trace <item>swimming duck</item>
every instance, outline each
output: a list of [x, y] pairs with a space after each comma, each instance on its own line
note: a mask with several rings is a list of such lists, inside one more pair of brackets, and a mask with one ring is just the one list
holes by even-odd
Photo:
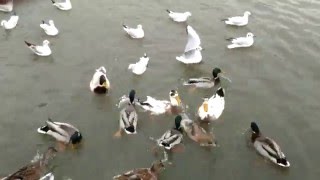
[[0, 4], [0, 11], [7, 12], [11, 12], [13, 9], [13, 0], [4, 0], [6, 1], [2, 1]]
[[213, 69], [212, 72], [213, 77], [212, 78], [208, 77], [192, 78], [191, 78], [182, 85], [188, 86], [192, 86], [198, 88], [211, 88], [220, 83], [220, 77], [218, 76], [221, 72], [222, 73], [221, 69], [216, 67], [216, 68]]
[[39, 56], [47, 56], [51, 55], [52, 52], [49, 46], [50, 42], [48, 40], [44, 40], [42, 45], [38, 45], [32, 44], [26, 41], [25, 42], [25, 43], [32, 52]]
[[248, 11], [245, 11], [243, 16], [239, 16], [231, 17], [224, 19], [221, 20], [225, 22], [225, 24], [239, 26], [244, 26], [248, 24], [249, 18], [249, 16], [252, 14]]
[[181, 143], [183, 138], [181, 123], [182, 119], [181, 115], [177, 115], [175, 119], [175, 127], [165, 132], [157, 141], [158, 146], [163, 147], [167, 150], [170, 150]]
[[143, 57], [142, 56], [138, 62], [134, 64], [130, 64], [128, 68], [129, 70], [131, 69], [134, 74], [139, 75], [143, 74], [146, 70], [148, 65], [149, 59], [149, 58], [146, 53], [145, 53]]
[[260, 154], [266, 158], [270, 160], [274, 163], [282, 167], [290, 167], [290, 163], [287, 160], [284, 154], [281, 150], [279, 145], [272, 139], [268, 137], [266, 137], [262, 135], [258, 126], [255, 122], [251, 122], [251, 131], [252, 129], [251, 142], [253, 143], [254, 147], [257, 151]]
[[123, 28], [126, 33], [132, 38], [136, 39], [143, 38], [144, 36], [144, 31], [141, 24], [137, 25], [137, 28], [133, 28], [126, 25], [123, 25]]
[[57, 151], [55, 148], [51, 147], [49, 147], [45, 153], [42, 158], [35, 162], [29, 164], [21, 168], [17, 171], [15, 173], [11, 174], [6, 177], [1, 179], [2, 180], [37, 180], [41, 178], [46, 172], [48, 169], [48, 165], [50, 160], [53, 159], [57, 152]]
[[183, 63], [187, 64], [191, 64], [200, 63], [202, 60], [202, 56], [201, 51], [203, 50], [201, 46], [200, 47], [201, 42], [200, 38], [196, 31], [189, 25], [188, 25], [186, 29], [186, 30], [188, 37], [188, 41], [185, 47], [184, 53], [180, 56], [177, 56], [176, 59], [177, 60]]
[[213, 121], [218, 119], [221, 115], [223, 111], [225, 106], [224, 91], [222, 87], [220, 87], [212, 97], [208, 98], [204, 98], [204, 101], [198, 110], [198, 115], [202, 121]]
[[164, 165], [163, 162], [159, 161], [158, 162], [154, 162], [150, 168], [138, 168], [113, 177], [114, 180], [157, 180], [158, 178], [158, 176], [162, 169], [164, 169]]
[[56, 2], [55, 0], [51, 0], [54, 6], [55, 6], [59, 9], [62, 10], [66, 10], [64, 11], [72, 9], [72, 5], [70, 0], [66, 0], [63, 2]]
[[178, 12], [174, 12], [170, 10], [167, 9], [167, 12], [170, 14], [168, 14], [171, 19], [176, 22], [183, 22], [187, 21], [187, 20], [191, 15], [191, 13], [189, 12], [184, 12], [182, 13]]
[[52, 36], [56, 36], [59, 32], [57, 28], [55, 27], [54, 22], [53, 20], [49, 20], [47, 25], [44, 20], [43, 22], [42, 20], [42, 24], [41, 22], [40, 27], [44, 30], [47, 35]]
[[57, 141], [66, 144], [64, 145], [71, 144], [73, 148], [75, 146], [73, 145], [79, 144], [82, 140], [82, 135], [78, 129], [72, 125], [67, 123], [59, 122], [55, 122], [48, 118], [47, 122], [46, 120], [46, 125], [41, 127], [37, 129], [37, 132], [41, 134], [46, 134], [51, 136], [57, 140]]
[[91, 81], [90, 82], [90, 90], [95, 93], [100, 94], [107, 94], [110, 89], [110, 83], [106, 75], [106, 71], [105, 67], [102, 66], [98, 68], [94, 74]]
[[196, 122], [192, 120], [187, 116], [185, 115], [181, 122], [181, 126], [188, 136], [191, 139], [196, 142], [200, 144], [200, 146], [216, 146], [215, 136], [211, 133], [206, 132], [206, 130], [199, 126]]
[[118, 131], [113, 135], [116, 137], [120, 137], [122, 133], [122, 131], [124, 131], [128, 134], [136, 134], [137, 132], [137, 125], [138, 117], [137, 113], [135, 109], [135, 105], [134, 101], [135, 97], [135, 90], [131, 90], [129, 94], [129, 97], [130, 101], [126, 106], [126, 107], [121, 110], [120, 113], [120, 127]]
[[152, 115], [158, 115], [166, 113], [170, 113], [175, 114], [180, 112], [181, 110], [181, 100], [179, 96], [178, 91], [174, 90], [171, 90], [169, 94], [170, 102], [165, 100], [158, 100], [152, 97], [148, 96], [147, 95], [147, 100], [142, 102], [138, 99], [138, 103], [137, 104], [145, 110], [148, 111], [150, 111]]
[[1, 25], [4, 29], [9, 30], [15, 28], [18, 22], [19, 18], [19, 16], [14, 12], [13, 14], [8, 21], [4, 20], [1, 21]]
[[232, 44], [228, 45], [227, 47], [230, 49], [244, 47], [249, 47], [253, 45], [254, 41], [255, 34], [254, 36], [253, 33], [249, 32], [250, 33], [247, 33], [246, 37], [230, 38], [229, 38], [225, 40], [231, 41]]

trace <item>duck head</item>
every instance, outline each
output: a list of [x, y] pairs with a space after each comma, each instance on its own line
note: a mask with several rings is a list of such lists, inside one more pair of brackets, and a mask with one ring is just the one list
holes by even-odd
[[251, 122], [251, 128], [252, 132], [256, 134], [260, 134], [260, 131], [258, 126], [255, 122]]
[[160, 160], [161, 161], [154, 162], [151, 167], [151, 169], [150, 167], [151, 172], [158, 174], [164, 167], [164, 163]]
[[250, 38], [256, 37], [253, 33], [250, 32], [246, 34], [248, 35], [245, 37]]
[[175, 90], [171, 90], [169, 94], [170, 100], [172, 106], [180, 106], [181, 104], [181, 100], [177, 91]]
[[216, 78], [218, 77], [219, 73], [222, 73], [221, 69], [217, 67], [213, 69], [212, 72], [213, 77]]
[[183, 116], [179, 115], [177, 117], [176, 115], [175, 122], [175, 129], [180, 131], [181, 129], [181, 125], [182, 117]]
[[132, 104], [135, 98], [135, 94], [136, 94], [135, 90], [131, 90], [129, 93], [130, 104], [131, 103]]
[[250, 16], [251, 14], [251, 12], [247, 11], [245, 11], [244, 14], [246, 16]]
[[82, 140], [82, 136], [80, 132], [76, 132], [70, 137], [70, 141], [72, 145], [79, 144], [81, 141]]

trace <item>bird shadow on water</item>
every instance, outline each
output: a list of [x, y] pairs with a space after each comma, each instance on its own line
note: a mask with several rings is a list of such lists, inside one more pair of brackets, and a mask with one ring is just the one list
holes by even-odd
[[37, 62], [43, 62], [50, 63], [54, 63], [54, 59], [55, 60], [53, 56], [43, 57], [35, 55], [33, 55], [32, 60], [32, 61]]

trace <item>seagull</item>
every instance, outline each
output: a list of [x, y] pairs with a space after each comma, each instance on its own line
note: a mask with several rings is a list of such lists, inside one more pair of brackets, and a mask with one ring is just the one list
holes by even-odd
[[136, 39], [143, 38], [144, 36], [144, 29], [143, 31], [142, 26], [141, 24], [137, 25], [137, 28], [132, 28], [128, 26], [123, 24], [123, 28], [125, 32], [126, 30], [126, 33], [130, 35], [131, 37]]
[[189, 12], [180, 13], [178, 12], [174, 12], [167, 9], [166, 11], [170, 14], [168, 14], [171, 19], [176, 22], [183, 22], [187, 21], [188, 17], [190, 17], [192, 14]]
[[128, 68], [129, 69], [131, 69], [133, 73], [137, 75], [141, 75], [145, 72], [148, 65], [149, 59], [149, 58], [146, 53], [145, 53], [143, 57], [142, 56], [138, 62], [134, 64], [130, 64]]
[[41, 22], [40, 27], [44, 30], [47, 35], [52, 36], [56, 36], [59, 32], [57, 28], [55, 27], [54, 22], [53, 20], [49, 20], [47, 25], [44, 20], [43, 22], [42, 20], [42, 24]]
[[228, 45], [227, 47], [230, 49], [242, 47], [249, 47], [253, 45], [254, 41], [255, 34], [254, 36], [253, 33], [249, 32], [250, 33], [247, 33], [246, 37], [233, 38], [229, 38], [225, 40], [231, 41], [232, 44]]
[[26, 44], [31, 50], [32, 51], [36, 54], [40, 56], [48, 56], [52, 54], [50, 53], [52, 53], [50, 48], [49, 46], [50, 42], [48, 40], [44, 40], [43, 43], [43, 45], [35, 45], [30, 43], [26, 41], [25, 42]]
[[70, 0], [65, 0], [65, 2], [56, 2], [55, 0], [51, 0], [54, 6], [55, 6], [59, 9], [62, 10], [66, 10], [64, 11], [72, 9], [72, 5]]
[[1, 21], [1, 25], [4, 29], [9, 30], [15, 28], [18, 22], [19, 18], [19, 16], [14, 12], [13, 14], [8, 21], [4, 20]]
[[177, 60], [186, 64], [200, 63], [202, 59], [201, 51], [203, 50], [201, 46], [200, 47], [201, 42], [199, 36], [193, 28], [189, 25], [188, 25], [186, 29], [188, 36], [188, 41], [185, 48], [184, 53], [180, 56], [176, 57], [176, 61]]
[[245, 11], [243, 16], [239, 16], [231, 17], [224, 19], [221, 20], [224, 21], [226, 24], [231, 25], [240, 26], [244, 26], [248, 24], [248, 20], [250, 19], [248, 19], [251, 14], [249, 11]]

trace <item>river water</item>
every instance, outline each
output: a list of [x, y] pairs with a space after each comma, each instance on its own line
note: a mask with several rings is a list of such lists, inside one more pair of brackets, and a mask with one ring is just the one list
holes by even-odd
[[[191, 77], [210, 76], [212, 68], [219, 66], [233, 82], [226, 84], [226, 108], [219, 121], [211, 124], [220, 146], [210, 150], [202, 148], [185, 137], [185, 152], [172, 155], [173, 164], [160, 174], [160, 179], [232, 179], [289, 180], [300, 179], [311, 180], [319, 178], [320, 172], [318, 165], [320, 158], [318, 154], [320, 146], [318, 141], [320, 128], [319, 62], [320, 36], [320, 2], [315, 0], [250, 0], [244, 1], [236, 0], [214, 1], [168, 0], [156, 1], [144, 0], [136, 1], [130, 0], [122, 1], [116, 0], [72, 1], [73, 9], [67, 12], [61, 11], [52, 6], [50, 1], [34, 0], [17, 5], [15, 9], [20, 18], [18, 26], [10, 32], [0, 30], [0, 98], [2, 103], [0, 110], [0, 176], [10, 173], [30, 161], [38, 151], [42, 152], [49, 146], [54, 144], [54, 139], [37, 134], [36, 130], [49, 116], [54, 120], [72, 123], [80, 129], [84, 137], [83, 146], [77, 150], [69, 150], [58, 155], [52, 163], [56, 166], [54, 173], [57, 179], [109, 179], [126, 170], [141, 167], [148, 167], [157, 159], [150, 151], [155, 142], [149, 141], [150, 136], [157, 137], [173, 126], [174, 116], [164, 115], [150, 119], [149, 113], [139, 112], [139, 123], [138, 134], [134, 136], [124, 136], [120, 139], [114, 139], [113, 135], [118, 128], [119, 110], [116, 106], [119, 98], [134, 88], [140, 98], [149, 95], [161, 99], [168, 99], [169, 90], [177, 88], [183, 101], [188, 106], [188, 114], [193, 117], [203, 97], [212, 95], [214, 90], [201, 90], [191, 91], [181, 85], [181, 81]], [[277, 167], [262, 158], [247, 144], [244, 132], [249, 126], [251, 121], [257, 121], [263, 133], [277, 140], [291, 164], [291, 168], [285, 170]], [[203, 63], [187, 66], [176, 61], [175, 56], [180, 55], [186, 43], [185, 24], [178, 24], [169, 20], [165, 9], [193, 12], [189, 22], [198, 33], [202, 41], [203, 53]], [[105, 65], [112, 88], [109, 96], [96, 96], [89, 91], [89, 83], [95, 68]], [[257, 36], [253, 48], [229, 50], [225, 38], [244, 35], [248, 32], [252, 32]], [[27, 40], [34, 43], [40, 43], [45, 39], [49, 39], [53, 53], [50, 57], [38, 57], [32, 54], [22, 41]], [[229, 16], [240, 15], [247, 10], [251, 11], [249, 26], [236, 28], [225, 25], [219, 20]], [[137, 61], [146, 52], [150, 57], [149, 66], [144, 75], [138, 77], [127, 70], [129, 64]], [[143, 24], [146, 37], [142, 40], [133, 40], [127, 37], [122, 29], [122, 22], [130, 25]], [[53, 19], [61, 33], [56, 37], [47, 37], [38, 25], [43, 20]], [[10, 14], [0, 13], [0, 19], [7, 19]]]

